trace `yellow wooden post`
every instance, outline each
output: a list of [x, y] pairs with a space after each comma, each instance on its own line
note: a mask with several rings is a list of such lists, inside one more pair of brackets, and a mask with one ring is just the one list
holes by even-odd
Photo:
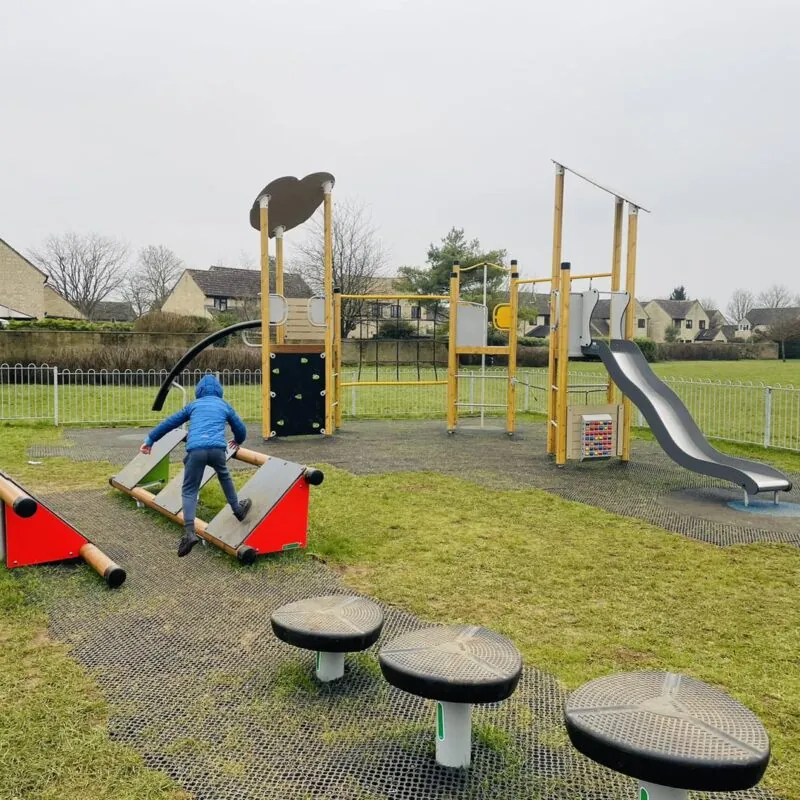
[[327, 182], [323, 184], [324, 200], [324, 286], [325, 308], [325, 343], [324, 347], [325, 363], [325, 424], [324, 433], [329, 436], [334, 433], [335, 425], [335, 416], [333, 412], [334, 394], [335, 390], [333, 377], [334, 369], [333, 339], [334, 335], [333, 304], [332, 226], [332, 182]]
[[[275, 293], [284, 297], [284, 242], [283, 238], [284, 230], [283, 226], [279, 226], [275, 229], [276, 249], [275, 261], [276, 265]], [[281, 324], [276, 327], [276, 344], [283, 344], [285, 340], [285, 325]]]
[[[634, 336], [635, 315], [636, 259], [638, 228], [638, 207], [629, 203], [628, 218], [626, 263], [626, 290], [630, 296], [630, 304], [626, 313], [624, 334], [626, 340], [632, 340]], [[622, 453], [621, 460], [627, 463], [630, 459], [632, 415], [632, 405], [630, 399], [625, 396], [623, 403]]]
[[517, 266], [517, 260], [512, 260], [509, 289], [510, 313], [510, 324], [508, 336], [508, 346], [509, 350], [508, 359], [507, 413], [506, 424], [506, 431], [508, 435], [513, 435], [515, 431], [516, 417], [516, 391], [518, 320], [518, 290], [517, 281], [519, 277]]
[[454, 260], [450, 278], [449, 311], [448, 360], [447, 420], [448, 433], [454, 433], [457, 421], [458, 379], [457, 380], [458, 360], [456, 343], [457, 335], [457, 313], [459, 294], [459, 262]]
[[269, 238], [268, 213], [269, 195], [259, 197], [260, 221], [261, 270], [261, 306], [262, 338], [261, 366], [262, 374], [261, 378], [262, 394], [262, 437], [267, 440], [272, 436], [271, 419], [271, 372], [269, 312], [269, 298], [270, 294], [269, 279]]
[[[623, 213], [623, 207], [624, 203], [623, 199], [617, 196], [615, 202], [612, 254], [611, 287], [611, 292], [619, 292], [621, 283], [621, 248]], [[616, 402], [616, 388], [609, 376], [608, 385], [607, 400], [610, 405]]]
[[562, 466], [566, 463], [567, 449], [568, 382], [569, 354], [569, 319], [571, 276], [571, 266], [569, 262], [565, 262], [560, 265], [559, 309], [558, 362], [556, 402], [556, 462], [558, 466]]
[[554, 331], [557, 308], [556, 290], [559, 285], [562, 244], [564, 187], [565, 170], [561, 164], [555, 164], [555, 187], [551, 282], [550, 311], [550, 329], [548, 363], [547, 446], [547, 452], [552, 455], [556, 450], [556, 431], [553, 424], [556, 416], [556, 387], [558, 364], [558, 331]]
[[334, 292], [334, 375], [335, 429], [340, 429], [342, 420], [341, 379], [342, 349], [342, 308], [341, 289], [335, 286]]

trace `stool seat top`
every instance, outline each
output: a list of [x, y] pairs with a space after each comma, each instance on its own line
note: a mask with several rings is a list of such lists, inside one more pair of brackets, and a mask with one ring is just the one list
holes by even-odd
[[402, 635], [384, 645], [378, 655], [382, 672], [389, 683], [412, 694], [445, 702], [464, 703], [490, 703], [504, 700], [514, 692], [522, 672], [522, 658], [512, 642], [502, 635], [478, 626], [456, 625], [427, 628]]
[[340, 595], [310, 598], [290, 603], [279, 608], [272, 614], [271, 623], [275, 635], [284, 642], [305, 649], [327, 652], [353, 652], [366, 649], [377, 641], [384, 623], [383, 611], [375, 602], [361, 597]]
[[620, 773], [666, 787], [707, 791], [735, 791], [751, 788], [759, 782], [769, 762], [770, 748], [768, 736], [762, 724], [751, 711], [722, 691], [695, 679], [667, 672], [636, 672], [612, 675], [589, 682], [571, 694], [565, 706], [565, 723], [570, 738], [576, 749], [593, 760]]

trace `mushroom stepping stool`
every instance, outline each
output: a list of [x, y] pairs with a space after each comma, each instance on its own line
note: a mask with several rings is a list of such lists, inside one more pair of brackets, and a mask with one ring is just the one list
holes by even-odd
[[290, 603], [279, 608], [272, 614], [271, 621], [272, 628], [277, 638], [291, 645], [308, 650], [316, 651], [316, 674], [319, 680], [327, 682], [341, 678], [344, 674], [344, 653], [366, 650], [378, 640], [384, 621], [383, 612], [377, 604], [365, 598], [342, 595], [332, 595], [306, 599]]
[[471, 720], [473, 704], [497, 703], [510, 697], [515, 690], [522, 673], [522, 658], [512, 642], [502, 635], [478, 626], [457, 625], [428, 628], [401, 635], [383, 646], [378, 657], [384, 677], [390, 684], [409, 693], [436, 701], [436, 762], [445, 767], [469, 767], [471, 759]]
[[722, 691], [692, 678], [666, 672], [635, 672], [612, 675], [588, 682], [569, 696], [565, 709], [565, 723], [570, 739], [577, 750], [594, 761], [619, 773], [639, 779], [638, 800], [687, 800], [687, 790], [719, 792], [746, 790], [759, 784], [771, 756], [768, 735], [757, 717], [748, 709]]

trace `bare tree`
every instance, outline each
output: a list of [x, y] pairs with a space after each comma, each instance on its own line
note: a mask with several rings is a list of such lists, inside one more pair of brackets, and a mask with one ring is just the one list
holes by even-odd
[[[375, 289], [375, 280], [385, 272], [387, 259], [375, 227], [363, 204], [352, 200], [344, 200], [337, 203], [334, 209], [332, 238], [333, 284], [345, 294], [366, 294]], [[306, 239], [295, 247], [294, 266], [317, 293], [322, 294], [324, 287], [324, 233], [322, 213], [317, 213], [310, 222], [310, 230]], [[362, 302], [343, 300], [342, 305], [342, 326], [341, 334], [343, 338], [356, 328], [362, 313]]]
[[141, 282], [149, 293], [149, 309], [159, 309], [173, 288], [184, 268], [184, 263], [172, 250], [162, 245], [150, 245], [139, 251], [137, 266]]
[[751, 291], [744, 289], [736, 289], [732, 294], [731, 298], [727, 306], [727, 315], [735, 324], [739, 324], [755, 306], [755, 299]]
[[719, 310], [719, 307], [715, 299], [709, 296], [705, 296], [707, 297], [700, 298], [699, 301], [704, 310]]
[[149, 285], [142, 272], [134, 272], [128, 276], [121, 289], [122, 297], [131, 305], [137, 318], [142, 316], [152, 309], [152, 293]]
[[788, 310], [787, 311], [779, 312], [781, 316], [767, 330], [764, 335], [766, 339], [776, 342], [779, 346], [779, 357], [786, 362], [785, 346], [787, 341], [795, 341], [800, 340], [800, 316]]
[[790, 306], [792, 302], [792, 296], [789, 289], [785, 285], [779, 284], [774, 284], [768, 289], [758, 294], [758, 302], [759, 306], [769, 308], [782, 308]]
[[92, 233], [83, 235], [70, 232], [59, 236], [53, 235], [47, 237], [41, 249], [28, 251], [31, 261], [47, 274], [49, 282], [62, 296], [79, 309], [86, 317], [91, 318], [97, 304], [121, 287], [125, 280], [128, 257], [128, 245], [111, 238]]

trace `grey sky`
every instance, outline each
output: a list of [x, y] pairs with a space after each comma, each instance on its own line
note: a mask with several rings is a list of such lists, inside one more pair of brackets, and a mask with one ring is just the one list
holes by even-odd
[[[222, 260], [234, 264], [241, 250], [257, 254], [258, 239], [246, 217], [255, 193], [272, 177], [329, 169], [337, 176], [337, 193], [365, 200], [396, 265], [423, 263], [427, 244], [458, 224], [488, 247], [506, 247], [528, 276], [549, 272], [552, 217], [552, 156], [618, 188], [654, 211], [640, 219], [639, 294], [658, 297], [683, 282], [692, 296], [712, 295], [724, 305], [732, 288], [782, 282], [800, 293], [797, 220], [800, 215], [800, 114], [796, 103], [800, 80], [800, 4], [792, 0], [603, 1], [345, 0], [224, 0], [4, 0], [0, 22], [0, 175], [0, 236], [22, 251], [52, 232], [91, 230], [126, 239], [133, 247], [165, 243], [194, 268]], [[567, 185], [564, 256], [582, 270], [608, 268], [613, 200], [573, 179]]]

